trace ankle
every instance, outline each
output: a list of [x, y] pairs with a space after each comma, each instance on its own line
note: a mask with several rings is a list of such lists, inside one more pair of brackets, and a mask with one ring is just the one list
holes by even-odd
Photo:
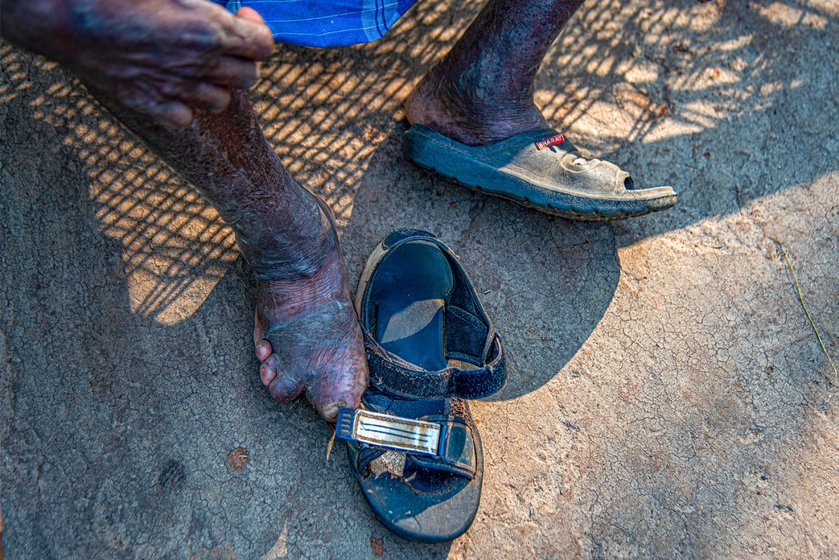
[[235, 227], [238, 246], [244, 258], [255, 272], [257, 279], [261, 281], [291, 280], [312, 277], [325, 266], [329, 258], [337, 252], [338, 242], [333, 223], [324, 203], [307, 191], [309, 198], [309, 204], [303, 204], [292, 213], [288, 211], [285, 221], [267, 219], [256, 224], [254, 228]]
[[449, 76], [444, 68], [437, 66], [432, 69], [415, 88], [405, 102], [407, 118], [411, 124], [420, 124], [460, 142], [470, 145], [483, 145], [500, 141], [518, 133], [546, 126], [545, 120], [533, 101], [531, 92], [525, 91], [518, 95], [509, 95], [494, 91], [483, 84], [474, 84], [464, 73], [457, 77]]

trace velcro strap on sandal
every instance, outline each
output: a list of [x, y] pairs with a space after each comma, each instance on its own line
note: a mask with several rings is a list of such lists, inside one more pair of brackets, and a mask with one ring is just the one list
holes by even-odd
[[500, 338], [496, 334], [492, 339], [489, 349], [486, 363], [481, 367], [470, 369], [451, 367], [437, 371], [413, 369], [407, 362], [401, 362], [387, 354], [365, 333], [366, 338], [372, 342], [367, 344], [367, 355], [370, 366], [370, 381], [377, 389], [414, 398], [427, 399], [444, 399], [454, 397], [469, 399], [483, 398], [499, 391], [506, 381], [505, 359]]
[[474, 441], [470, 426], [454, 417], [439, 418], [434, 416], [434, 421], [406, 418], [364, 410], [343, 407], [339, 410], [335, 427], [337, 439], [363, 444], [375, 448], [382, 448], [406, 452], [413, 461], [423, 467], [447, 471], [470, 478], [474, 476], [476, 470]]

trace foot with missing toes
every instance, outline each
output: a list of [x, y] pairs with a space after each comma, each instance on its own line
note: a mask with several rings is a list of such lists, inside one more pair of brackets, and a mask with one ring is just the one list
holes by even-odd
[[261, 268], [258, 276], [254, 336], [256, 356], [261, 361], [260, 377], [276, 400], [287, 402], [305, 393], [311, 403], [325, 419], [333, 422], [341, 406], [357, 407], [367, 384], [367, 369], [363, 340], [348, 288], [346, 268], [339, 248], [337, 236], [325, 209], [321, 211], [323, 220], [328, 226], [322, 231], [329, 239], [320, 244], [322, 254], [314, 267], [304, 273], [289, 273], [281, 268]]

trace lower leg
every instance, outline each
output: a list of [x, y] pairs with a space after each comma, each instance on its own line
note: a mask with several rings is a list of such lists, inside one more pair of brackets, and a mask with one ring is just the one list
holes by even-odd
[[419, 84], [406, 102], [407, 116], [411, 124], [422, 124], [458, 141], [472, 145], [486, 144], [498, 141], [517, 133], [545, 126], [544, 120], [533, 100], [535, 76], [548, 49], [583, 0], [488, 0], [487, 4], [447, 55]]
[[350, 300], [345, 267], [331, 219], [321, 207], [317, 198], [293, 180], [264, 138], [245, 93], [234, 91], [229, 109], [219, 114], [198, 112], [192, 126], [182, 131], [174, 131], [149, 122], [147, 118], [120, 105], [101, 93], [93, 91], [103, 104], [206, 197], [234, 230], [242, 254], [255, 271], [258, 283], [255, 334], [256, 354], [262, 363], [260, 377], [278, 400], [291, 400], [304, 391], [322, 415], [332, 421], [340, 405], [356, 406], [366, 385], [366, 368], [362, 338]]

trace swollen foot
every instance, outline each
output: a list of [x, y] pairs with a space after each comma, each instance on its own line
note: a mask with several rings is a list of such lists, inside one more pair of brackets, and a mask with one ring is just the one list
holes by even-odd
[[422, 125], [458, 142], [473, 146], [486, 145], [506, 139], [516, 134], [539, 128], [547, 128], [546, 121], [532, 99], [532, 94], [525, 90], [520, 99], [501, 93], [494, 95], [482, 84], [465, 83], [462, 76], [449, 75], [441, 66], [433, 68], [415, 88], [405, 102], [406, 115], [409, 123]]
[[260, 378], [276, 399], [284, 402], [292, 400], [304, 392], [311, 403], [327, 421], [334, 421], [340, 406], [357, 407], [367, 382], [367, 368], [363, 340], [347, 285], [347, 274], [334, 229], [330, 228], [331, 241], [323, 244], [326, 249], [317, 267], [302, 274], [287, 275], [280, 270], [274, 279], [265, 279], [264, 270], [258, 283], [254, 337], [256, 356], [261, 361]]

